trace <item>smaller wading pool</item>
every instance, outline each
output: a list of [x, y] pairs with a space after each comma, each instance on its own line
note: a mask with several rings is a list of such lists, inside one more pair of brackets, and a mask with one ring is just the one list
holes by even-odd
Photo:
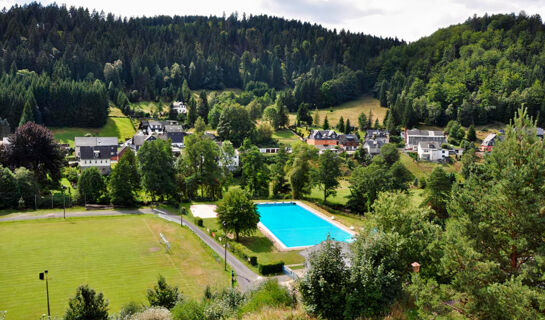
[[265, 203], [257, 205], [257, 209], [260, 216], [260, 223], [266, 230], [271, 235], [286, 249], [294, 249], [316, 245], [327, 239], [328, 235], [332, 239], [345, 242], [351, 242], [353, 235], [342, 229], [316, 214], [304, 208], [296, 203], [291, 202], [289, 203]]

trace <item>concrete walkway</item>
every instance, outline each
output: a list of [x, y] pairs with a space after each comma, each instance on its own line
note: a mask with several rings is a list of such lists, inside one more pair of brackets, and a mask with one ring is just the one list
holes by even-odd
[[[166, 210], [152, 209], [139, 209], [135, 210], [102, 210], [74, 212], [67, 212], [66, 217], [110, 216], [121, 215], [144, 214], [154, 214], [165, 220], [179, 224], [181, 223], [181, 217], [170, 213]], [[255, 273], [228, 251], [227, 252], [227, 264], [235, 271], [237, 278], [237, 282], [241, 291], [246, 291], [253, 288], [259, 284], [264, 278]], [[225, 257], [224, 247], [219, 244], [211, 237], [186, 219], [183, 219], [183, 225], [188, 227], [194, 233], [206, 244], [216, 252], [221, 258]], [[36, 220], [42, 219], [59, 218], [63, 218], [63, 210], [59, 212], [51, 213], [40, 215], [22, 215], [0, 218], [0, 222]]]

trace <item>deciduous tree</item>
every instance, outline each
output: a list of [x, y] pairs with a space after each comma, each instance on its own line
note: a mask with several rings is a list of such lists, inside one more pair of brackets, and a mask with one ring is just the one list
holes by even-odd
[[245, 192], [239, 189], [234, 189], [224, 194], [223, 198], [218, 203], [216, 211], [218, 215], [219, 226], [227, 233], [234, 233], [236, 241], [239, 241], [240, 235], [249, 235], [257, 230], [257, 224], [259, 221], [259, 215], [255, 204], [253, 203]]

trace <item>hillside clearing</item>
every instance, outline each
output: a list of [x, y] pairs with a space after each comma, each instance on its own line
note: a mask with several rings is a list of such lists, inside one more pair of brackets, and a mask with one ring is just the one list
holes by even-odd
[[[322, 124], [326, 114], [328, 119], [329, 125], [332, 127], [336, 125], [342, 115], [345, 122], [349, 118], [352, 126], [358, 126], [358, 117], [363, 111], [368, 117], [371, 112], [372, 118], [373, 125], [377, 117], [381, 125], [386, 115], [387, 108], [381, 107], [378, 99], [365, 95], [357, 99], [342, 104], [333, 108], [319, 109], [320, 121]], [[289, 114], [290, 123], [294, 123], [296, 120], [296, 113]], [[314, 117], [314, 110], [310, 110], [312, 116]]]
[[129, 118], [112, 117], [108, 117], [106, 124], [103, 128], [72, 128], [68, 127], [56, 128], [51, 128], [55, 139], [62, 143], [66, 143], [73, 147], [74, 147], [74, 137], [85, 136], [86, 134], [90, 134], [93, 136], [99, 136], [103, 137], [108, 136], [118, 137], [121, 142], [133, 136], [136, 132], [135, 128]]

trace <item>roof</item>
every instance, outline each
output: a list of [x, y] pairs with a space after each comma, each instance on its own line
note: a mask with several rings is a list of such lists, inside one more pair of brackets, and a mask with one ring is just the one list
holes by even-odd
[[338, 139], [338, 134], [333, 130], [312, 130], [309, 135], [308, 138], [309, 139], [321, 139], [325, 140], [334, 139]]
[[384, 130], [370, 129], [371, 130], [367, 130], [366, 133], [365, 137], [366, 139], [379, 138], [385, 138], [390, 135], [388, 130]]
[[80, 158], [85, 160], [92, 159], [110, 159], [111, 155], [110, 154], [110, 148], [107, 146], [96, 146], [92, 147], [88, 146], [82, 146], [80, 149]]
[[492, 146], [497, 135], [493, 133], [489, 134], [488, 133], [487, 137], [483, 140], [481, 145], [486, 146]]
[[180, 125], [165, 125], [165, 132], [183, 132], [183, 127]]
[[88, 146], [117, 146], [118, 144], [118, 138], [116, 137], [75, 137], [75, 146], [77, 147]]
[[137, 146], [141, 146], [147, 141], [157, 140], [156, 136], [151, 135], [149, 136], [138, 134], [140, 135], [137, 135], [133, 136], [132, 143], [133, 145]]
[[374, 140], [365, 140], [363, 144], [363, 146], [368, 146], [371, 148], [381, 148], [384, 144], [388, 143], [384, 140], [386, 139], [376, 139]]
[[168, 139], [171, 139], [171, 142], [179, 144], [179, 143], [183, 143], [185, 134], [184, 132], [167, 132], [166, 136], [167, 136]]
[[420, 141], [418, 144], [419, 149], [420, 148], [431, 149], [442, 149], [441, 144], [435, 141]]
[[356, 134], [346, 134], [345, 135], [341, 135], [339, 136], [339, 140], [341, 144], [348, 142], [352, 142], [359, 143], [360, 141]]
[[544, 136], [545, 134], [545, 132], [543, 128], [537, 127], [536, 130], [536, 135], [539, 136]]
[[407, 136], [420, 136], [439, 137], [443, 137], [445, 136], [443, 132], [441, 131], [422, 130], [416, 129], [410, 129], [412, 130], [407, 130]]
[[155, 120], [150, 120], [149, 122], [148, 120], [149, 126], [156, 127], [162, 127], [163, 125], [164, 124], [159, 121]]

